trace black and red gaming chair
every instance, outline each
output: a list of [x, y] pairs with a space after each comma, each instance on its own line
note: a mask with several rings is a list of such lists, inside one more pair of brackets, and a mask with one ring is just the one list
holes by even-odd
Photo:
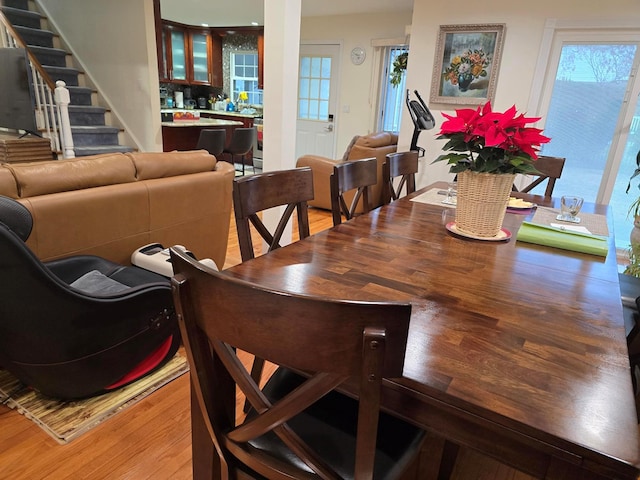
[[74, 399], [97, 395], [130, 383], [162, 367], [175, 353], [181, 341], [174, 312], [170, 282], [167, 278], [139, 268], [119, 265], [99, 257], [83, 255], [42, 263], [24, 243], [31, 232], [33, 221], [28, 209], [13, 199], [0, 196], [0, 269], [3, 279], [0, 291], [0, 366], [13, 374], [24, 384], [46, 395], [62, 399]]

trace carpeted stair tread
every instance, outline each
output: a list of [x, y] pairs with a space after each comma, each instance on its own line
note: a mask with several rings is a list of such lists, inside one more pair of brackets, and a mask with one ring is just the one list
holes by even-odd
[[78, 74], [80, 73], [77, 69], [69, 67], [62, 67], [43, 65], [44, 68], [54, 82], [60, 80], [64, 80], [67, 86], [78, 86]]
[[41, 19], [42, 17], [39, 13], [21, 9], [5, 6], [0, 7], [0, 8], [10, 22], [15, 26], [22, 26], [37, 29], [41, 29]]
[[53, 48], [53, 41], [54, 33], [50, 31], [46, 30], [30, 28], [26, 27], [16, 26], [14, 28], [16, 31], [22, 38], [29, 47], [33, 45], [38, 46], [49, 47]]
[[3, 0], [2, 4], [6, 7], [14, 8], [22, 10], [29, 10], [29, 0]]
[[102, 107], [87, 105], [69, 105], [69, 113], [71, 125], [96, 126], [101, 126], [105, 125], [105, 116], [106, 108]]
[[33, 53], [40, 63], [41, 65], [45, 66], [66, 67], [66, 58], [68, 54], [65, 50], [55, 48], [32, 46], [28, 49]]

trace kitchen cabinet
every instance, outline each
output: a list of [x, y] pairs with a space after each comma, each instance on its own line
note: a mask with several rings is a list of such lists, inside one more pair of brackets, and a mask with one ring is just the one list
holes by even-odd
[[257, 41], [258, 63], [258, 88], [263, 90], [264, 86], [264, 35], [263, 31], [258, 32]]
[[187, 83], [187, 74], [188, 42], [188, 35], [186, 30], [172, 25], [163, 24], [162, 29], [162, 51], [159, 72], [160, 81], [166, 81]]
[[222, 51], [220, 37], [209, 29], [195, 28], [169, 22], [163, 21], [162, 26], [161, 48], [159, 48], [159, 76], [161, 82], [181, 83], [192, 85], [203, 85], [222, 86]]

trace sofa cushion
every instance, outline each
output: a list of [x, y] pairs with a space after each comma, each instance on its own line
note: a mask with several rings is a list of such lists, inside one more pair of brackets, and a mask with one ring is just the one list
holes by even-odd
[[349, 160], [357, 160], [367, 158], [376, 157], [378, 160], [381, 166], [384, 161], [384, 157], [389, 153], [395, 153], [397, 149], [397, 145], [387, 145], [378, 147], [374, 149], [372, 148], [359, 145], [356, 144], [351, 150], [351, 152]]
[[138, 180], [143, 180], [176, 176], [211, 171], [215, 170], [216, 162], [216, 157], [210, 154], [205, 150], [199, 150], [195, 151], [177, 151], [160, 153], [144, 152], [127, 153], [126, 155], [131, 158], [137, 171], [136, 175]]
[[48, 261], [73, 255], [82, 254], [97, 255], [117, 263], [129, 264], [131, 253], [136, 249], [151, 242], [149, 231], [149, 198], [147, 186], [142, 182], [130, 182], [128, 183], [36, 196], [19, 200], [31, 211], [33, 219], [33, 230], [26, 243], [41, 260]]
[[135, 169], [131, 159], [120, 153], [104, 154], [70, 159], [6, 165], [12, 171], [17, 183], [20, 198], [30, 197], [47, 194], [85, 189], [94, 187], [135, 182]]
[[397, 135], [386, 132], [383, 131], [360, 137], [356, 140], [355, 145], [359, 145], [365, 147], [375, 148], [389, 145], [393, 144], [397, 144]]
[[0, 195], [16, 199], [18, 196], [18, 191], [16, 182], [11, 170], [2, 165], [0, 168]]

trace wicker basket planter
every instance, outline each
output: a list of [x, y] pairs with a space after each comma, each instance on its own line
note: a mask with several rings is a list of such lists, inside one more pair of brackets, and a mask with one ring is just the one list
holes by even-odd
[[516, 175], [512, 174], [503, 174], [481, 173], [466, 170], [457, 175], [457, 190], [456, 227], [459, 231], [479, 237], [495, 237], [500, 232], [513, 183]]

